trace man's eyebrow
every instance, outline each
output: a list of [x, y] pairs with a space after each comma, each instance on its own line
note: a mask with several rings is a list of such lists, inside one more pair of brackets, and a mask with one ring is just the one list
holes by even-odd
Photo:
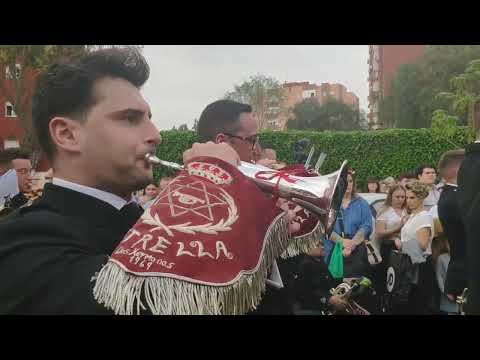
[[[111, 115], [117, 116], [126, 115], [141, 116], [146, 113], [145, 112], [145, 111], [137, 109], [131, 108], [128, 108], [124, 109], [112, 112]], [[153, 117], [152, 116], [151, 112], [149, 110], [148, 113], [149, 118]]]

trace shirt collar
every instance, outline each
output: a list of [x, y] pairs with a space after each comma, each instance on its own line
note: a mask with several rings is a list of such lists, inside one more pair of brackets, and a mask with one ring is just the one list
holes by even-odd
[[73, 190], [96, 198], [109, 204], [119, 210], [125, 205], [133, 201], [132, 197], [129, 202], [114, 194], [101, 190], [72, 182], [62, 179], [54, 177], [52, 180], [53, 184], [59, 186]]
[[449, 183], [445, 183], [445, 185], [448, 185], [454, 187], [458, 187], [458, 184]]

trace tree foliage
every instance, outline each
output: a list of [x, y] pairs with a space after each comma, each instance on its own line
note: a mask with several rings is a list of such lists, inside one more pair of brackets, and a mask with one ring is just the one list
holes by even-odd
[[334, 98], [328, 100], [324, 105], [320, 105], [317, 99], [313, 98], [308, 98], [294, 106], [293, 111], [294, 117], [287, 122], [288, 129], [305, 130], [316, 130], [320, 131], [329, 130], [348, 131], [355, 130], [359, 130], [363, 128], [362, 124], [364, 123], [359, 112], [348, 105], [338, 102]]
[[225, 94], [224, 98], [248, 104], [252, 107], [254, 114], [258, 121], [258, 125], [261, 130], [267, 128], [270, 120], [277, 119], [280, 114], [285, 110], [282, 105], [286, 97], [283, 87], [278, 80], [264, 75], [257, 75], [251, 77], [239, 85], [234, 85], [234, 90]]
[[[442, 153], [449, 150], [464, 146], [469, 143], [471, 136], [470, 129], [465, 127], [455, 127], [453, 133], [449, 135], [442, 134], [440, 138], [434, 135], [434, 129], [391, 129], [368, 132], [364, 131], [338, 132], [298, 131], [294, 130], [284, 131], [265, 131], [261, 133], [261, 141], [265, 147], [275, 149], [279, 160], [290, 164], [294, 162], [294, 143], [303, 138], [308, 138], [317, 149], [316, 156], [322, 151], [328, 155], [321, 171], [325, 174], [337, 170], [343, 160], [348, 160], [349, 164], [357, 170], [359, 187], [363, 187], [368, 176], [383, 178], [390, 176], [398, 177], [403, 172], [412, 171], [419, 165], [423, 163], [437, 163]], [[183, 152], [190, 147], [194, 142], [199, 141], [196, 133], [191, 131], [161, 131], [162, 142], [157, 148], [157, 157], [166, 160], [181, 163]], [[171, 175], [171, 171], [162, 166], [155, 169], [157, 179], [162, 176]]]
[[[437, 96], [437, 94], [450, 91], [451, 79], [463, 73], [470, 62], [480, 58], [480, 45], [429, 45], [423, 55], [413, 64], [405, 64], [399, 67], [393, 81], [391, 99], [385, 98], [381, 101], [381, 120], [386, 124], [401, 128], [415, 128], [430, 127], [433, 112], [438, 109], [453, 110], [452, 105], [446, 98]], [[458, 114], [458, 125], [464, 125], [468, 124], [468, 113]]]

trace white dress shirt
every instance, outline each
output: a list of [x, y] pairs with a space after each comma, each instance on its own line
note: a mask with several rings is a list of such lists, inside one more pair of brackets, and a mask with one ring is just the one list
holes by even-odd
[[59, 186], [91, 196], [107, 203], [119, 210], [125, 205], [133, 201], [133, 199], [128, 201], [114, 194], [94, 188], [82, 185], [59, 178], [53, 177], [52, 182], [55, 185]]

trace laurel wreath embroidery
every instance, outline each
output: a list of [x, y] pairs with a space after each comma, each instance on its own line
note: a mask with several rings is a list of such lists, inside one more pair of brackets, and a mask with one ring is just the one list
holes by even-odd
[[169, 236], [174, 237], [172, 230], [175, 230], [184, 233], [193, 235], [197, 232], [206, 234], [217, 235], [219, 232], [230, 231], [231, 227], [239, 218], [237, 208], [233, 199], [224, 189], [220, 189], [222, 193], [219, 195], [224, 199], [228, 206], [228, 216], [227, 220], [222, 219], [216, 224], [209, 223], [200, 225], [191, 225], [191, 222], [187, 222], [182, 224], [170, 225], [165, 225], [159, 218], [158, 214], [152, 215], [150, 207], [141, 217], [143, 223], [154, 226], [154, 228], [150, 229], [150, 232], [164, 230]]

